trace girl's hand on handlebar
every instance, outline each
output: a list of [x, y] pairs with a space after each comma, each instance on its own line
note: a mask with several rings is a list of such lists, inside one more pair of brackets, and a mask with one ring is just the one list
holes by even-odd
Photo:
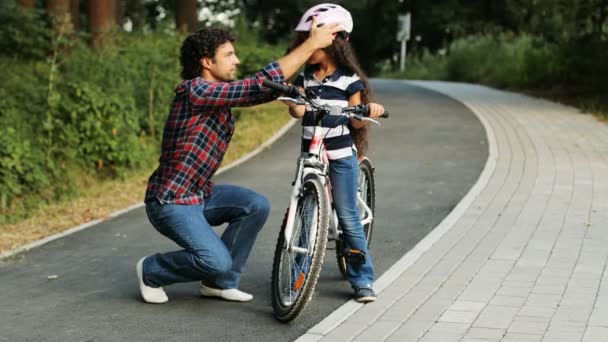
[[368, 104], [369, 110], [369, 118], [377, 118], [384, 114], [385, 109], [384, 108], [382, 105], [375, 103], [370, 103]]

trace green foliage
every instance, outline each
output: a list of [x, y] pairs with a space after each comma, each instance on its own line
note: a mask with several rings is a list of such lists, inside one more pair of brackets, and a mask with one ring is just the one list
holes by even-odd
[[47, 22], [43, 11], [35, 10], [26, 10], [17, 7], [14, 1], [2, 1], [0, 4], [0, 36], [0, 47], [1, 55], [30, 59], [40, 60], [45, 58], [50, 50], [51, 44], [51, 32], [44, 27]]
[[557, 67], [551, 63], [555, 47], [527, 35], [500, 34], [496, 36], [491, 35], [479, 36], [472, 36], [455, 41], [450, 48], [450, 52], [446, 64], [446, 78], [451, 80], [489, 84], [501, 87], [512, 87], [524, 85], [535, 85], [552, 80]]
[[[174, 33], [149, 32], [117, 33], [107, 38], [107, 43], [102, 49], [92, 50], [76, 37], [67, 37], [70, 41], [52, 44], [62, 38], [43, 25], [32, 25], [23, 18], [35, 19], [35, 13], [14, 10], [12, 18], [6, 10], [0, 13], [14, 22], [23, 21], [13, 30], [21, 30], [20, 42], [25, 42], [25, 49], [3, 50], [0, 54], [0, 68], [4, 71], [0, 84], [0, 128], [0, 223], [24, 217], [32, 207], [86, 191], [82, 178], [120, 178], [144, 167], [148, 168], [156, 163], [162, 131], [175, 88], [180, 83], [179, 48], [185, 37]], [[244, 29], [238, 35], [236, 46], [241, 61], [240, 72], [242, 76], [249, 75], [283, 54], [284, 48], [258, 44], [257, 33]], [[10, 30], [3, 26], [0, 32], [5, 38]], [[46, 44], [31, 43], [44, 38]]]
[[[43, 200], [53, 200], [78, 191], [79, 181], [71, 175], [80, 173], [95, 174], [99, 177], [120, 177], [130, 170], [148, 166], [157, 158], [157, 148], [149, 149], [149, 144], [158, 145], [166, 112], [174, 89], [178, 82], [177, 50], [182, 37], [158, 34], [152, 35], [117, 35], [104, 49], [93, 51], [83, 45], [76, 46], [70, 51], [61, 51], [62, 55], [56, 69], [52, 60], [44, 61], [22, 62], [15, 58], [0, 58], [0, 67], [7, 71], [0, 86], [0, 94], [5, 99], [0, 106], [0, 123], [4, 128], [0, 140], [0, 163], [2, 175], [0, 182], [0, 211], [7, 211], [17, 205], [27, 208], [19, 199], [23, 196], [36, 197]], [[143, 137], [153, 137], [152, 141]]]
[[285, 54], [287, 48], [286, 44], [270, 45], [260, 40], [261, 30], [248, 27], [247, 22], [245, 17], [242, 15], [236, 18], [236, 24], [234, 30], [236, 34], [236, 39], [235, 46], [237, 55], [241, 63], [238, 74], [240, 78], [249, 76], [260, 70], [263, 66]]
[[241, 62], [239, 69], [239, 76], [240, 78], [252, 75], [253, 74], [258, 71], [268, 63], [277, 59], [285, 53], [285, 49], [267, 45], [266, 46], [246, 43], [241, 43], [237, 41], [237, 54]]
[[178, 51], [184, 37], [172, 34], [146, 33], [135, 33], [135, 34], [115, 36], [113, 44], [108, 44], [100, 50], [92, 50], [82, 45], [76, 48], [68, 58], [62, 68], [62, 74], [66, 80], [75, 80], [100, 86], [103, 90], [103, 96], [119, 98], [134, 102], [137, 119], [143, 133], [154, 136], [162, 135], [162, 125], [166, 116], [168, 108], [173, 96], [175, 86], [179, 83], [179, 70]]
[[137, 113], [133, 98], [123, 98], [117, 95], [104, 94], [103, 90], [97, 85], [86, 82], [68, 83], [60, 92], [66, 98], [60, 102], [56, 112], [53, 117], [52, 135], [56, 137], [54, 146], [63, 146], [53, 154], [54, 159], [63, 159], [74, 158], [86, 168], [108, 169], [112, 171], [119, 167], [136, 167], [142, 164], [141, 148], [138, 144], [137, 138], [140, 130], [137, 120]]
[[579, 85], [585, 85], [599, 88], [604, 90], [608, 90], [608, 58], [608, 39], [602, 39], [593, 35], [587, 35], [576, 39], [565, 42], [559, 52], [559, 59], [563, 66], [563, 72], [560, 76], [564, 82], [570, 82]]
[[516, 35], [506, 33], [495, 35], [476, 35], [454, 41], [446, 55], [435, 55], [425, 52], [408, 65], [404, 76], [409, 78], [424, 79], [437, 79], [486, 84], [501, 87], [533, 87], [555, 82], [563, 70], [563, 66], [558, 59], [559, 50], [556, 45], [547, 43], [541, 39], [524, 34]]
[[3, 113], [8, 114], [0, 123], [5, 128], [0, 136], [0, 208], [6, 208], [15, 197], [21, 196], [31, 193], [39, 192], [50, 184], [50, 179], [46, 173], [45, 156], [42, 150], [38, 148], [32, 138], [23, 136], [23, 132], [19, 132], [17, 128], [9, 126], [6, 117], [15, 115], [14, 111]]
[[451, 45], [446, 55], [432, 54], [426, 51], [416, 57], [410, 56], [405, 73], [391, 72], [387, 65], [384, 70], [384, 76], [401, 78], [443, 80], [467, 82], [484, 84], [496, 87], [523, 90], [575, 106], [584, 110], [608, 116], [608, 101], [605, 94], [608, 90], [608, 56], [608, 41], [592, 34], [575, 38], [561, 43], [550, 43], [541, 37], [524, 34], [518, 35], [503, 33], [495, 34], [477, 35], [455, 40]]

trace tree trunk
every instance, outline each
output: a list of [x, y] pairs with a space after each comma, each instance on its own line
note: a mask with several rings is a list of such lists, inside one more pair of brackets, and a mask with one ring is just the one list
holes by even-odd
[[115, 26], [116, 16], [115, 6], [113, 0], [90, 0], [89, 7], [89, 22], [91, 35], [91, 39], [90, 43], [92, 47], [97, 48], [103, 45], [104, 35]]
[[71, 25], [70, 16], [70, 0], [47, 0], [46, 5], [48, 12], [52, 15], [53, 19], [53, 26], [56, 32], [61, 31], [61, 34], [68, 34], [74, 30]]
[[604, 24], [607, 18], [608, 14], [608, 0], [601, 0], [599, 4], [599, 13], [597, 23], [597, 32], [600, 37], [602, 37]]
[[34, 8], [36, 3], [36, 0], [18, 0], [18, 5], [23, 8]]
[[122, 0], [106, 0], [107, 4], [108, 3], [110, 16], [109, 20], [112, 20], [112, 27], [115, 27], [120, 25], [122, 20]]
[[70, 14], [73, 28], [76, 32], [79, 28], [80, 24], [80, 0], [71, 0], [70, 3]]
[[142, 0], [127, 0], [126, 7], [126, 12], [127, 16], [131, 19], [132, 23], [132, 30], [135, 31], [139, 30], [144, 27], [145, 23], [146, 15], [146, 11], [144, 6]]
[[69, 13], [70, 7], [70, 0], [48, 0], [46, 1], [47, 9], [48, 11], [55, 16], [62, 16]]
[[114, 0], [115, 4], [115, 26], [121, 27], [122, 26], [122, 22], [124, 10], [123, 0]]
[[197, 0], [177, 0], [176, 3], [176, 29], [181, 32], [185, 33], [192, 32], [196, 28], [197, 18]]

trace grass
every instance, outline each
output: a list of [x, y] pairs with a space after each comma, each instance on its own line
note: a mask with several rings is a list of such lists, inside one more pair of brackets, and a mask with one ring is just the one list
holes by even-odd
[[[87, 184], [86, 193], [55, 203], [44, 205], [37, 209], [26, 219], [0, 226], [0, 253], [4, 252], [63, 231], [89, 221], [105, 217], [116, 211], [141, 202], [144, 195], [148, 178], [154, 168], [133, 172], [123, 179], [94, 182], [84, 175], [83, 184]], [[252, 150], [271, 137], [274, 133], [288, 122], [290, 118], [284, 105], [277, 102], [248, 108], [233, 109], [233, 113], [238, 117], [234, 136], [222, 164], [226, 165]]]
[[591, 89], [583, 87], [572, 87], [568, 88], [562, 87], [550, 87], [543, 89], [519, 89], [519, 91], [531, 96], [544, 98], [553, 101], [578, 108], [585, 113], [589, 113], [595, 116], [601, 121], [605, 122], [608, 121], [608, 97], [603, 96], [604, 92], [597, 89]]
[[450, 45], [449, 54], [443, 55], [429, 53], [425, 50], [409, 58], [405, 72], [394, 71], [386, 68], [383, 77], [428, 80], [447, 80], [451, 81], [482, 84], [501, 89], [519, 92], [576, 107], [587, 113], [594, 114], [599, 120], [606, 120], [608, 116], [608, 98], [605, 94], [608, 71], [602, 61], [606, 59], [602, 53], [607, 43], [605, 40], [582, 45], [575, 41], [550, 42], [541, 37], [523, 33], [519, 34], [505, 32], [496, 34], [486, 34], [469, 36], [456, 39]]

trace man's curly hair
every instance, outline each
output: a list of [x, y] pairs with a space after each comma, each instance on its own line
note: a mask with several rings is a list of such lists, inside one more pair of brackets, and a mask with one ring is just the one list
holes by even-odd
[[204, 57], [210, 58], [214, 58], [216, 49], [221, 45], [227, 42], [234, 42], [235, 38], [231, 33], [217, 28], [203, 29], [191, 34], [185, 39], [181, 47], [180, 56], [180, 60], [182, 68], [181, 75], [184, 80], [192, 79], [201, 76], [202, 72], [202, 67], [199, 60]]

